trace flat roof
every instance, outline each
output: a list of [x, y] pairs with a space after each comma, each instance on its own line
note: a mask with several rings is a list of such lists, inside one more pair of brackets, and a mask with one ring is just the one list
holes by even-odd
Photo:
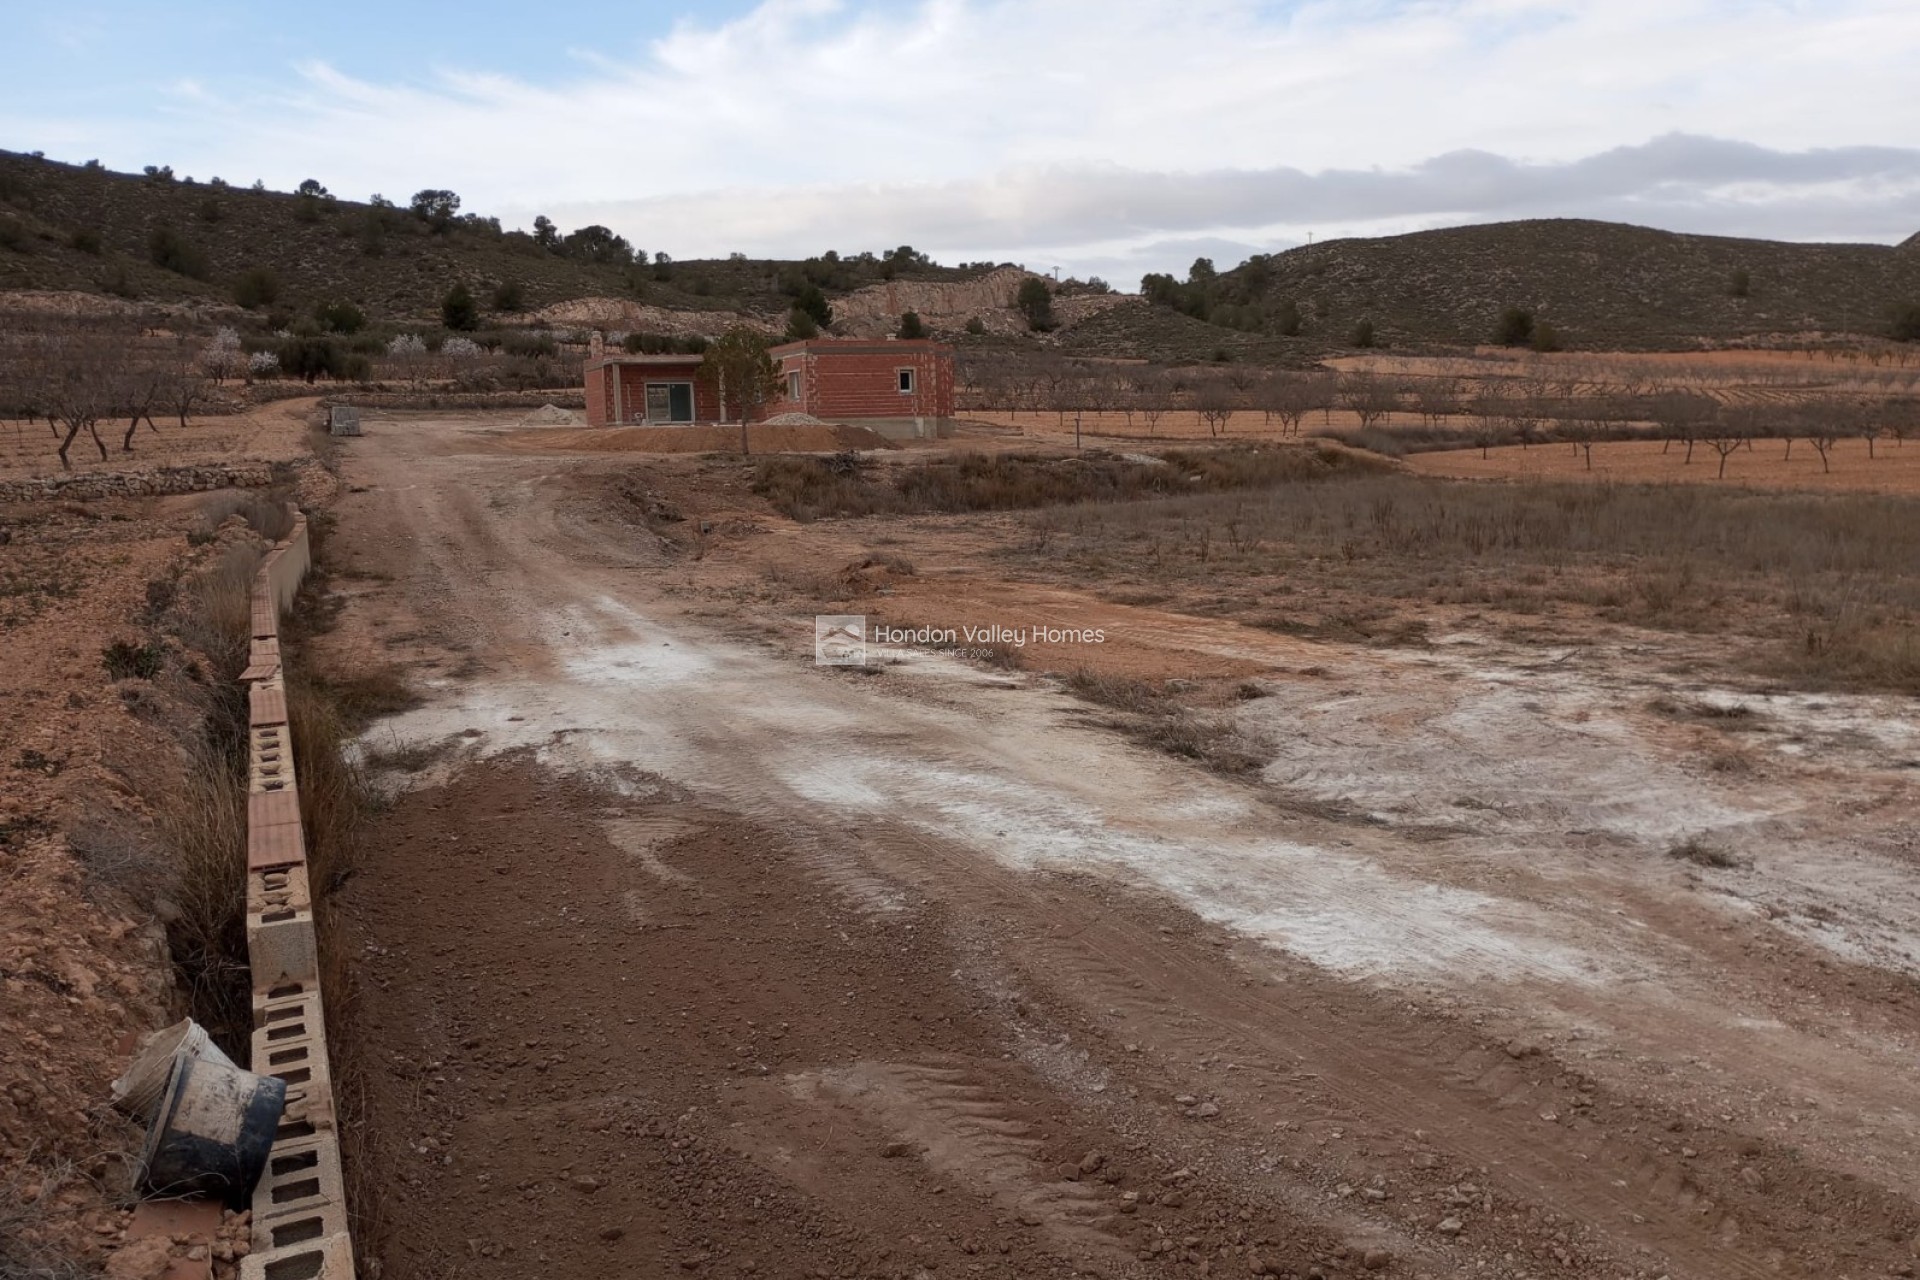
[[775, 355], [793, 354], [804, 351], [813, 352], [841, 352], [867, 354], [884, 353], [890, 351], [952, 351], [951, 345], [931, 339], [871, 339], [815, 338], [785, 343], [769, 348], [769, 353]]
[[597, 368], [609, 365], [672, 366], [703, 363], [704, 354], [635, 354], [621, 353], [606, 355], [598, 359], [589, 361], [585, 367]]

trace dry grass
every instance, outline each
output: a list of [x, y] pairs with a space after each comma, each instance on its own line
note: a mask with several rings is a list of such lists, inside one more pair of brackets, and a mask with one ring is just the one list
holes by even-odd
[[752, 489], [785, 515], [804, 522], [827, 517], [1001, 511], [1270, 487], [1379, 467], [1352, 453], [1331, 447], [1234, 447], [1208, 450], [1170, 451], [1153, 458], [1092, 451], [1076, 455], [1024, 454], [967, 454], [881, 467], [862, 459], [785, 457], [764, 459], [757, 467]]
[[1607, 620], [1692, 633], [1765, 638], [1764, 671], [1803, 686], [1920, 692], [1920, 500], [1887, 496], [1802, 494], [1650, 485], [1476, 484], [1391, 473], [1151, 501], [1087, 505], [1034, 518], [1030, 537], [1005, 553], [1032, 570], [1139, 592], [1206, 590], [1251, 623], [1304, 634], [1392, 643], [1421, 643], [1425, 635], [1409, 604], [1485, 607], [1530, 619], [1569, 608]]
[[397, 738], [391, 746], [368, 750], [364, 758], [368, 769], [413, 774], [422, 772], [447, 755], [453, 748], [452, 741], [400, 743]]
[[273, 493], [241, 490], [219, 493], [206, 500], [199, 514], [198, 525], [204, 536], [212, 534], [235, 515], [241, 516], [253, 531], [269, 542], [276, 543], [287, 537], [293, 530], [293, 516], [284, 497]]
[[313, 697], [328, 704], [349, 733], [356, 733], [378, 719], [398, 714], [421, 705], [421, 697], [405, 680], [396, 667], [384, 666], [356, 671], [346, 675], [303, 670], [300, 674], [301, 682]]
[[187, 772], [177, 787], [157, 804], [156, 832], [167, 853], [170, 873], [167, 900], [174, 910], [162, 914], [177, 975], [188, 993], [189, 1009], [229, 1055], [245, 1055], [251, 1031], [251, 987], [245, 929], [246, 861], [246, 783], [226, 754], [204, 746], [190, 754]]
[[22, 1160], [0, 1170], [0, 1280], [87, 1280], [99, 1273], [65, 1245], [75, 1224], [61, 1221], [72, 1213], [61, 1201], [60, 1192], [69, 1185], [87, 1180], [69, 1159], [36, 1160], [30, 1150]]

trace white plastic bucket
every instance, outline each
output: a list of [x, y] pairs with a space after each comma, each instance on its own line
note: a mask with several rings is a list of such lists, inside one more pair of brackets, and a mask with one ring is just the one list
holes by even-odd
[[111, 1086], [113, 1105], [145, 1124], [151, 1124], [172, 1075], [175, 1061], [184, 1056], [211, 1061], [230, 1067], [235, 1065], [212, 1042], [204, 1029], [190, 1018], [181, 1022], [149, 1033], [143, 1037], [127, 1069]]

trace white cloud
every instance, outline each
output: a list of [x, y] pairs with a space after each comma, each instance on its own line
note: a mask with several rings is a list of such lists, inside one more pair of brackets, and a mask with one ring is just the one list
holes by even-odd
[[[1920, 7], [1907, 0], [1362, 0], [1187, 0], [931, 0], [889, 9], [833, 0], [770, 0], [734, 22], [691, 21], [625, 50], [599, 33], [575, 80], [536, 84], [500, 67], [433, 72], [413, 83], [372, 84], [324, 61], [303, 65], [291, 91], [176, 95], [165, 112], [113, 123], [181, 172], [261, 173], [279, 187], [313, 175], [342, 193], [451, 185], [475, 208], [521, 223], [544, 211], [566, 225], [603, 220], [641, 244], [685, 256], [731, 251], [794, 253], [910, 242], [947, 256], [1128, 263], [1194, 239], [1270, 247], [1303, 237], [1506, 216], [1573, 213], [1799, 238], [1900, 238], [1920, 224], [1913, 148], [1920, 147], [1920, 97], [1909, 85], [1920, 56]], [[0, 120], [17, 137], [33, 130], [16, 111]], [[43, 121], [43, 136], [71, 137], [71, 122]]]

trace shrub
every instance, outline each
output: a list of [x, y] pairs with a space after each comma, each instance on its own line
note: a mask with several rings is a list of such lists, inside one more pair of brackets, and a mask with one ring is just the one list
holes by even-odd
[[1751, 277], [1749, 271], [1744, 268], [1737, 268], [1730, 274], [1728, 285], [1729, 296], [1738, 299], [1744, 299], [1749, 297], [1751, 292]]
[[973, 316], [966, 322], [965, 331], [970, 335], [979, 336], [986, 334], [986, 327], [984, 321], [978, 316]]
[[1370, 319], [1363, 318], [1355, 326], [1350, 335], [1349, 344], [1357, 348], [1373, 348], [1376, 344], [1376, 332], [1374, 324]]
[[916, 311], [908, 310], [902, 314], [901, 321], [898, 332], [898, 338], [909, 340], [925, 338], [928, 332]]
[[29, 251], [30, 236], [25, 227], [16, 217], [0, 218], [0, 247], [24, 253]]
[[456, 283], [443, 298], [441, 307], [442, 321], [447, 329], [459, 331], [471, 331], [478, 326], [478, 308], [472, 293], [464, 283]]
[[543, 332], [509, 332], [503, 337], [501, 348], [507, 355], [518, 357], [543, 357], [549, 359], [557, 357], [558, 347], [553, 335]]
[[254, 266], [243, 271], [235, 282], [233, 294], [236, 303], [244, 308], [253, 309], [271, 304], [277, 300], [280, 290], [279, 281], [274, 272], [263, 266]]
[[103, 664], [112, 680], [139, 679], [152, 680], [161, 670], [164, 664], [164, 654], [152, 642], [136, 646], [126, 641], [114, 641], [102, 650]]
[[100, 232], [93, 228], [77, 228], [69, 235], [68, 244], [73, 250], [95, 256], [99, 256], [104, 248]]
[[157, 266], [189, 278], [205, 280], [207, 273], [207, 265], [203, 252], [182, 234], [170, 226], [164, 224], [155, 228], [149, 236], [148, 246], [149, 258]]
[[1531, 312], [1516, 306], [1509, 306], [1503, 310], [1495, 326], [1494, 338], [1497, 343], [1504, 346], [1515, 347], [1528, 345], [1534, 337], [1534, 318]]
[[343, 300], [333, 300], [318, 305], [315, 309], [315, 316], [324, 329], [338, 334], [349, 335], [359, 332], [366, 324], [366, 316], [356, 305]]
[[1920, 341], [1920, 303], [1908, 303], [1898, 306], [1894, 311], [1890, 328], [1891, 337], [1899, 341]]
[[132, 299], [138, 297], [138, 291], [131, 279], [123, 263], [116, 263], [110, 273], [101, 281], [100, 286], [103, 292], [126, 299]]
[[524, 295], [522, 287], [518, 281], [506, 280], [496, 285], [491, 298], [492, 309], [498, 312], [517, 312], [524, 309]]
[[1561, 341], [1554, 326], [1542, 320], [1535, 325], [1530, 343], [1531, 349], [1537, 352], [1546, 353], [1556, 352], [1563, 349]]
[[1052, 295], [1045, 282], [1037, 277], [1028, 277], [1021, 285], [1016, 296], [1015, 305], [1025, 318], [1031, 331], [1042, 332], [1052, 330], [1057, 324], [1052, 309]]
[[347, 375], [348, 352], [333, 338], [314, 336], [294, 336], [282, 341], [275, 352], [280, 370], [291, 376], [299, 377], [311, 384], [322, 376], [338, 379]]
[[790, 341], [801, 341], [818, 337], [820, 330], [813, 317], [806, 311], [797, 306], [789, 312], [785, 333], [786, 339]]

